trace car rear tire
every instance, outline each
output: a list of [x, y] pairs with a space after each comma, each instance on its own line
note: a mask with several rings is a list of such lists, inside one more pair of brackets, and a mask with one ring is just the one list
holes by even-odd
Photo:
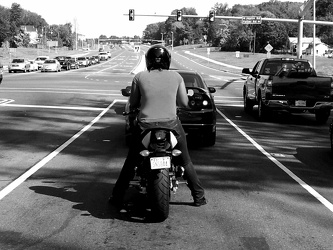
[[247, 92], [245, 89], [243, 95], [244, 110], [247, 114], [248, 113], [252, 112], [254, 104], [253, 103], [248, 97]]
[[259, 121], [265, 121], [267, 119], [268, 113], [268, 109], [263, 102], [262, 98], [260, 97], [259, 96], [258, 111], [258, 117]]

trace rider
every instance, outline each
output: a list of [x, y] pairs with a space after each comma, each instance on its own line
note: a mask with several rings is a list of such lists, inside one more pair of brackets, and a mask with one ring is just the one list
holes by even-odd
[[[188, 97], [183, 79], [178, 72], [169, 70], [171, 62], [171, 56], [168, 50], [164, 47], [160, 45], [156, 45], [149, 48], [145, 55], [147, 71], [138, 72], [133, 79], [131, 89], [131, 94], [129, 99], [130, 109], [134, 110], [139, 108], [138, 121], [143, 128], [153, 123], [156, 126], [161, 126], [171, 128], [178, 133], [177, 139], [178, 141], [177, 147], [182, 153], [180, 156], [180, 165], [185, 168], [184, 176], [188, 183], [189, 188], [194, 201], [193, 206], [199, 206], [207, 204], [204, 194], [204, 190], [199, 180], [188, 152], [187, 145], [186, 136], [180, 121], [177, 116], [177, 107], [188, 107]], [[140, 141], [138, 137], [140, 133], [135, 133], [136, 137], [131, 145], [126, 159], [120, 174], [114, 188], [110, 202], [119, 208], [121, 208], [126, 190], [129, 186], [129, 182], [133, 179], [135, 165], [138, 159], [139, 153]], [[136, 126], [137, 130], [139, 130], [139, 126]]]

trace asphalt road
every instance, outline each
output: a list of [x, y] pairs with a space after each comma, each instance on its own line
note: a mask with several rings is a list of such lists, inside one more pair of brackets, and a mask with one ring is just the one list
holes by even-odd
[[[139, 206], [126, 213], [119, 213], [106, 203], [127, 154], [124, 136], [124, 119], [121, 115], [126, 99], [120, 95], [120, 89], [130, 84], [133, 77], [132, 71], [139, 65], [140, 55], [126, 49], [116, 48], [112, 53], [112, 59], [92, 67], [58, 73], [47, 73], [5, 74], [0, 91], [0, 249], [194, 249], [333, 249], [333, 160], [330, 156], [328, 125], [316, 125], [314, 115], [277, 113], [267, 122], [257, 122], [255, 108], [252, 115], [243, 112], [241, 91], [243, 82], [238, 71], [209, 69], [209, 64], [202, 66], [186, 58], [183, 52], [172, 53], [173, 67], [194, 69], [202, 73], [208, 85], [216, 87], [215, 100], [218, 106], [217, 136], [216, 145], [212, 147], [202, 147], [194, 140], [189, 141], [190, 154], [206, 191], [209, 203], [202, 207], [193, 207], [189, 190], [184, 184], [172, 198], [170, 217], [162, 223], [153, 223], [146, 219], [146, 212]], [[128, 192], [128, 198], [138, 205], [143, 200], [132, 187]]]

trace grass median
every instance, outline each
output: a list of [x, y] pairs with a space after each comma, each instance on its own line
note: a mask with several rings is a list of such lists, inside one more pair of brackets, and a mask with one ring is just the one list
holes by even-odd
[[[228, 52], [220, 51], [213, 47], [187, 46], [174, 47], [174, 51], [180, 53], [184, 53], [184, 51], [188, 51], [192, 53], [206, 57], [219, 62], [235, 66], [242, 68], [253, 68], [256, 62], [264, 58], [267, 58], [267, 54], [263, 53], [255, 53], [255, 54], [248, 52], [240, 52], [237, 58], [236, 56], [236, 52]], [[333, 58], [328, 58], [320, 56], [316, 56], [316, 70], [318, 75], [333, 76]], [[187, 54], [186, 56], [199, 63], [212, 68], [223, 71], [229, 71], [235, 73], [241, 73], [241, 70], [234, 69], [219, 65], [197, 57], [193, 56]], [[297, 58], [289, 54], [279, 55], [271, 54], [271, 58], [276, 57], [286, 57]], [[303, 58], [309, 60], [313, 64], [313, 55], [304, 55]], [[207, 52], [209, 47], [209, 55]]]

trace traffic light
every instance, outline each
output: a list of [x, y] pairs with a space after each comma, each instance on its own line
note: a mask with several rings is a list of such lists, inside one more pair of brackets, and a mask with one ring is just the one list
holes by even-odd
[[129, 21], [134, 21], [134, 9], [129, 9]]
[[181, 10], [177, 10], [177, 21], [182, 21], [182, 11]]
[[209, 22], [214, 22], [215, 18], [215, 11], [210, 11], [209, 14]]

